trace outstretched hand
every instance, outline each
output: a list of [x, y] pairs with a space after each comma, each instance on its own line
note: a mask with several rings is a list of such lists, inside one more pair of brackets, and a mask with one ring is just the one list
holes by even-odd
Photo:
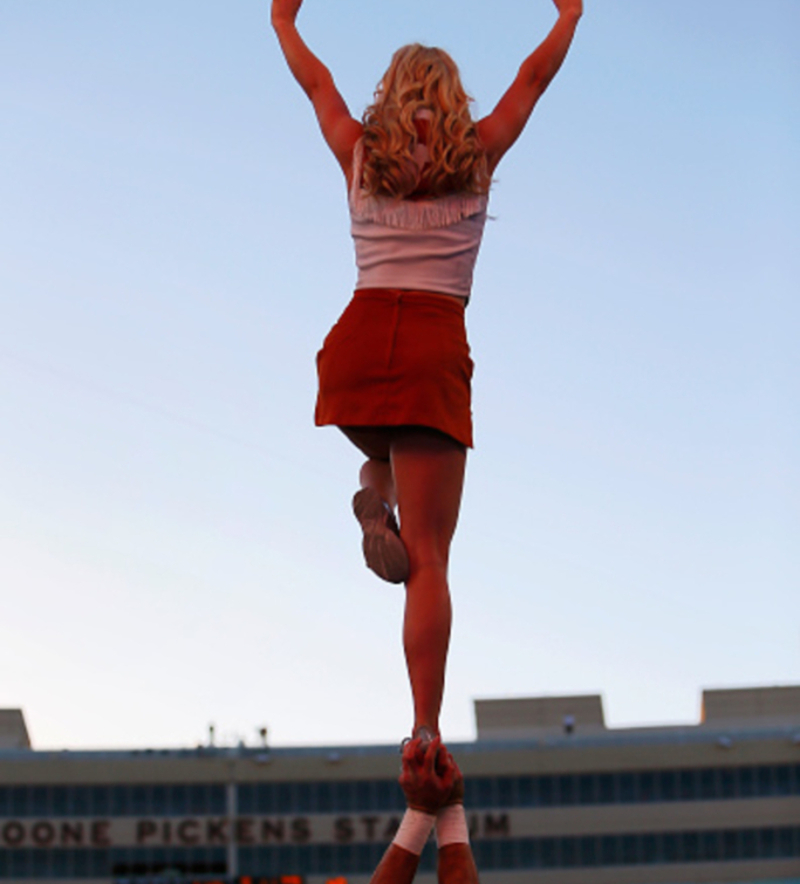
[[272, 0], [271, 15], [272, 21], [282, 20], [294, 22], [302, 4], [302, 0]]
[[455, 803], [453, 799], [454, 788], [460, 782], [460, 794], [463, 801], [463, 779], [451, 755], [441, 743], [441, 739], [437, 737], [426, 745], [419, 739], [410, 740], [404, 748], [402, 759], [402, 771], [399, 781], [409, 807], [434, 815], [440, 808], [450, 803]]

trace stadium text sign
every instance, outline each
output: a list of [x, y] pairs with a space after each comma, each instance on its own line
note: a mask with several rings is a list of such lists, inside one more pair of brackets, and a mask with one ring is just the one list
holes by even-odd
[[[138, 846], [160, 847], [171, 846], [214, 846], [234, 843], [239, 845], [322, 844], [338, 844], [391, 841], [400, 823], [400, 817], [376, 814], [344, 816], [253, 817], [117, 818], [73, 819], [0, 819], [0, 847], [8, 849], [32, 847], [39, 848]], [[471, 837], [511, 837], [512, 817], [509, 813], [472, 814], [469, 821]]]

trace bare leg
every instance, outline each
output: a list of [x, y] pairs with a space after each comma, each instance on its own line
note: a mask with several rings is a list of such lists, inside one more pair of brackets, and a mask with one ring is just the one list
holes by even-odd
[[425, 725], [438, 732], [452, 615], [447, 573], [450, 545], [458, 519], [466, 460], [465, 448], [446, 435], [422, 429], [406, 429], [395, 434], [391, 446], [391, 461], [400, 513], [401, 535], [409, 555], [410, 574], [406, 587], [406, 602], [403, 633], [404, 646], [414, 705], [414, 728]]
[[362, 489], [368, 487], [375, 489], [384, 501], [393, 509], [398, 507], [390, 458], [392, 431], [388, 428], [346, 427], [340, 427], [342, 431], [368, 458], [360, 470], [359, 478]]
[[375, 489], [384, 501], [394, 510], [397, 505], [397, 501], [391, 465], [389, 461], [370, 457], [362, 466], [359, 477], [362, 488], [369, 487]]

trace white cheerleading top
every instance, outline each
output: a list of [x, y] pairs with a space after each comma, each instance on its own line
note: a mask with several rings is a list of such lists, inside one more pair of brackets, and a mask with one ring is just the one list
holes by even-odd
[[[349, 196], [349, 205], [358, 272], [356, 288], [394, 288], [444, 293], [468, 299], [471, 291], [473, 274], [487, 216], [488, 194], [461, 193], [435, 198], [414, 200], [368, 195], [361, 187], [364, 147], [361, 138], [354, 149], [353, 176]], [[424, 145], [417, 149], [426, 152]]]

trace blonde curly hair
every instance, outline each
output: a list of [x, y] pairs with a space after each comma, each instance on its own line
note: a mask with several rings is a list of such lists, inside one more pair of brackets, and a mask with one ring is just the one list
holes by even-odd
[[[364, 162], [362, 186], [367, 193], [400, 199], [410, 196], [423, 185], [426, 195], [440, 196], [458, 193], [488, 193], [490, 181], [485, 154], [469, 110], [470, 98], [462, 86], [457, 66], [450, 56], [441, 49], [414, 43], [398, 49], [374, 94], [374, 102], [364, 112]], [[414, 156], [419, 140], [415, 119], [424, 111], [430, 126], [427, 140], [428, 162], [422, 172]]]

